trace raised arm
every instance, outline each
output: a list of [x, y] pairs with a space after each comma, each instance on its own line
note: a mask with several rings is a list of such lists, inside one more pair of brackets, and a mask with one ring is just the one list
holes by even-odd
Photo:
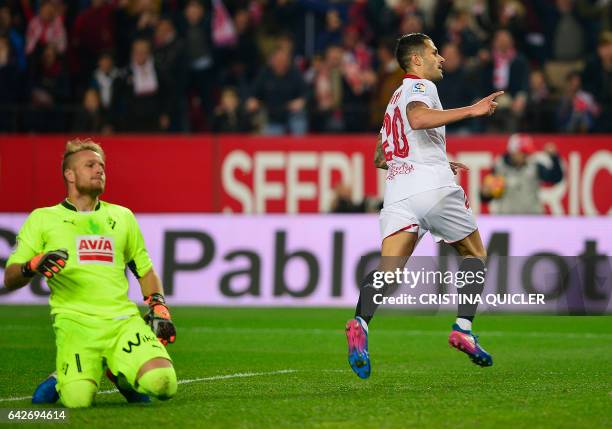
[[440, 110], [429, 108], [424, 102], [414, 101], [407, 104], [406, 113], [410, 125], [413, 130], [429, 129], [438, 127], [469, 118], [481, 116], [488, 116], [493, 114], [498, 104], [493, 100], [504, 93], [503, 91], [498, 91], [482, 99], [473, 105], [455, 109]]

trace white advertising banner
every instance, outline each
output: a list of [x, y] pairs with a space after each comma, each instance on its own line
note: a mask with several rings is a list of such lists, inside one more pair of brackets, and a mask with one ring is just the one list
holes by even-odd
[[[163, 280], [170, 305], [252, 306], [328, 306], [353, 307], [358, 299], [360, 278], [376, 267], [380, 239], [377, 215], [268, 215], [264, 216], [191, 214], [169, 215], [137, 215], [152, 261]], [[612, 252], [612, 223], [609, 217], [521, 217], [479, 216], [478, 224], [489, 258], [485, 293], [503, 296], [510, 294], [544, 295], [546, 305], [527, 305], [516, 300], [483, 302], [481, 310], [501, 310], [599, 314], [612, 311], [611, 296], [610, 256]], [[428, 234], [419, 244], [409, 265], [415, 271], [442, 265], [456, 269], [458, 263], [450, 246], [438, 246]], [[13, 293], [0, 289], [0, 304], [47, 303], [48, 290], [40, 279]], [[1, 214], [0, 219], [0, 266], [4, 266], [20, 227], [26, 218], [26, 214]], [[452, 303], [419, 300], [412, 306], [422, 309], [432, 306], [445, 309], [455, 308]], [[137, 283], [131, 278], [130, 297], [139, 303], [142, 299]], [[424, 285], [415, 284], [412, 292], [425, 293]]]

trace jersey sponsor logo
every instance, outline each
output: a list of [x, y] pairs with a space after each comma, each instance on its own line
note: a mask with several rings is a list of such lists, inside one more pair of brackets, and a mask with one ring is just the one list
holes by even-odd
[[398, 165], [397, 163], [393, 163], [388, 166], [387, 175], [386, 180], [391, 181], [389, 180], [394, 180], [397, 175], [404, 174], [409, 174], [413, 172], [415, 168], [413, 164], [401, 163]]
[[79, 264], [93, 264], [114, 265], [114, 242], [112, 237], [107, 237], [95, 235], [87, 235], [85, 236], [77, 236], [76, 241], [76, 245], [78, 260]]
[[140, 346], [142, 342], [149, 343], [153, 342], [152, 346], [157, 347], [157, 339], [156, 337], [143, 334], [141, 342], [140, 333], [136, 333], [136, 340], [133, 342], [130, 340], [127, 341], [127, 347], [123, 347], [122, 350], [126, 353], [132, 353], [133, 348]]
[[132, 351], [132, 347], [136, 347], [140, 345], [141, 343], [140, 333], [136, 333], [136, 340], [137, 341], [133, 342], [130, 340], [128, 340], [127, 344], [127, 348], [123, 347], [122, 350], [127, 353], [131, 353]]
[[425, 90], [426, 88], [425, 84], [421, 82], [418, 82], [413, 85], [412, 91], [413, 95], [415, 93], [425, 94]]

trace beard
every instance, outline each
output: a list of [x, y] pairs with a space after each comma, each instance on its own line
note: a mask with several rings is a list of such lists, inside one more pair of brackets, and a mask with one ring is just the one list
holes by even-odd
[[78, 192], [83, 195], [88, 195], [92, 197], [92, 198], [96, 198], [104, 192], [105, 186], [105, 181], [93, 182], [90, 180], [86, 181], [77, 181], [75, 185]]
[[436, 66], [432, 73], [432, 79], [429, 79], [433, 81], [438, 81], [443, 79], [443, 71], [437, 68], [437, 66]]

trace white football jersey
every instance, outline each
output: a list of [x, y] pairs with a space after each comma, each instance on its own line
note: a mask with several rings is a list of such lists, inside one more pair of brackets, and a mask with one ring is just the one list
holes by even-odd
[[404, 199], [421, 192], [449, 186], [457, 186], [446, 153], [445, 126], [430, 129], [412, 130], [408, 121], [406, 109], [408, 104], [414, 101], [423, 102], [430, 108], [442, 110], [442, 106], [434, 83], [428, 80], [419, 78], [413, 75], [406, 75], [401, 86], [396, 90], [387, 107], [381, 132], [382, 145], [388, 167], [384, 200], [385, 206]]

